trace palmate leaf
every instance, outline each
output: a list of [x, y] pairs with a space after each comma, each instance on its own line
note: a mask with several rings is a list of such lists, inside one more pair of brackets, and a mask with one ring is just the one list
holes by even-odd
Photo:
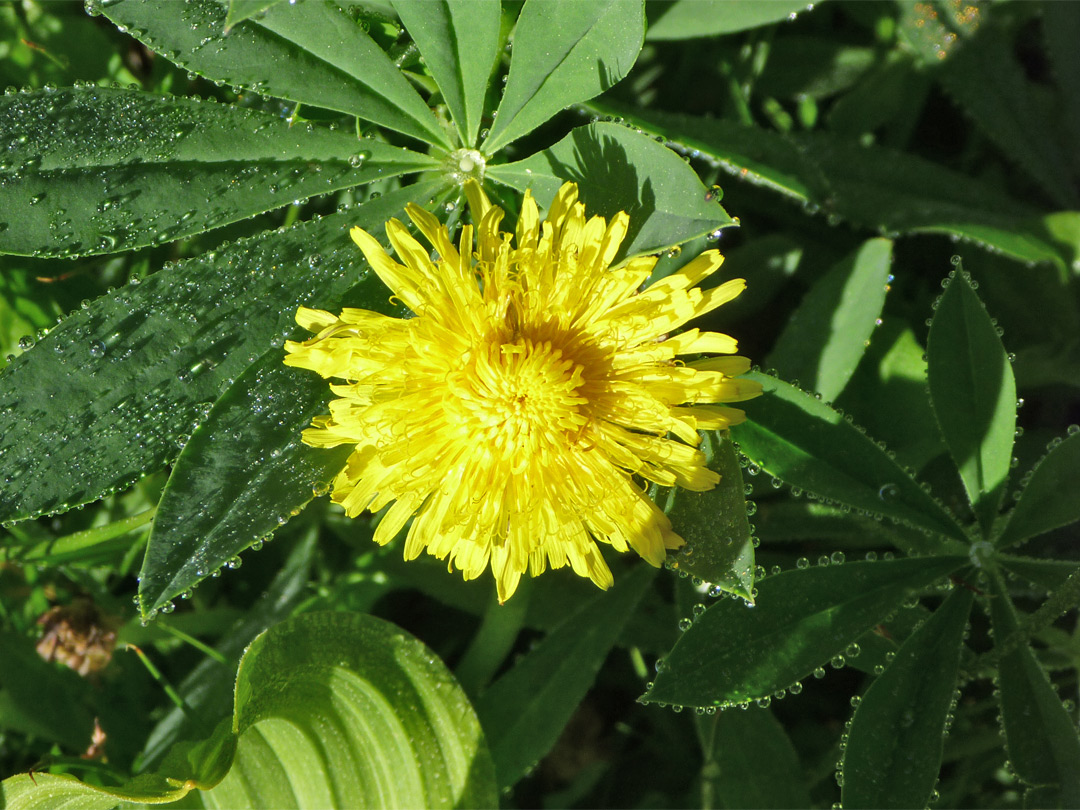
[[787, 379], [799, 379], [807, 390], [817, 391], [826, 401], [833, 401], [843, 390], [865, 352], [880, 317], [888, 288], [892, 258], [892, 242], [885, 239], [872, 239], [863, 243], [857, 250], [834, 267], [812, 287], [778, 338], [765, 364]]
[[851, 723], [843, 763], [843, 806], [851, 808], [900, 808], [927, 806], [941, 767], [943, 743], [954, 698], [964, 633], [973, 600], [973, 591], [958, 587], [920, 628], [904, 642], [887, 668], [871, 685], [859, 703]]
[[164, 98], [128, 90], [94, 87], [46, 91], [0, 97], [0, 136], [15, 146], [5, 152], [0, 174], [0, 252], [39, 256], [87, 255], [132, 249], [188, 236], [315, 195], [380, 179], [437, 167], [435, 158], [368, 140], [358, 140], [354, 134], [310, 125], [293, 127], [284, 119], [267, 113], [190, 98]]
[[782, 134], [728, 121], [651, 110], [629, 109], [595, 101], [588, 106], [599, 113], [622, 117], [651, 134], [661, 136], [718, 161], [720, 166], [743, 180], [774, 190], [812, 210], [887, 234], [927, 232], [944, 233], [987, 246], [1022, 262], [1052, 262], [1064, 271], [1072, 260], [1069, 252], [1056, 244], [1046, 220], [1034, 209], [1009, 198], [988, 185], [915, 156], [880, 147], [866, 147], [844, 141], [829, 133]]
[[293, 319], [298, 304], [333, 307], [360, 276], [361, 256], [346, 234], [351, 225], [360, 225], [375, 233], [409, 201], [426, 202], [440, 183], [413, 185], [353, 209], [283, 231], [233, 243], [216, 252], [182, 262], [107, 295], [69, 317], [0, 374], [0, 521], [16, 520], [66, 510], [120, 488], [174, 459], [190, 434], [222, 393], [273, 344], [295, 330]]
[[513, 53], [505, 90], [489, 134], [480, 147], [483, 152], [491, 154], [531, 131], [571, 104], [587, 100], [610, 88], [627, 74], [637, 58], [644, 36], [643, 0], [594, 0], [584, 3], [555, 0], [527, 0], [518, 19], [513, 41]]
[[329, 0], [274, 4], [262, 16], [237, 22], [226, 34], [227, 3], [216, 0], [195, 0], [179, 3], [169, 0], [115, 0], [106, 4], [96, 0], [95, 8], [153, 50], [190, 71], [214, 81], [227, 83], [261, 93], [356, 116], [446, 149], [452, 145], [431, 110], [384, 51], [347, 12]]
[[552, 147], [521, 161], [488, 167], [487, 177], [521, 191], [531, 189], [540, 206], [547, 206], [563, 183], [570, 180], [577, 183], [588, 214], [609, 217], [624, 210], [630, 215], [629, 230], [618, 257], [625, 257], [659, 251], [735, 223], [719, 204], [713, 201], [698, 177], [677, 155], [643, 135], [617, 125], [601, 123], [577, 128]]
[[476, 715], [449, 671], [425, 645], [388, 623], [371, 616], [338, 612], [300, 615], [258, 636], [242, 657], [237, 675], [232, 719], [223, 721], [212, 737], [195, 746], [177, 745], [156, 773], [143, 775], [116, 789], [91, 786], [68, 776], [44, 774], [13, 776], [0, 783], [0, 803], [8, 810], [43, 810], [61, 805], [76, 810], [114, 808], [121, 800], [155, 804], [179, 800], [197, 787], [204, 806], [216, 808], [307, 807], [360, 808], [497, 806], [493, 768]]
[[[747, 421], [732, 428], [732, 434], [742, 451], [762, 470], [793, 486], [830, 500], [872, 513], [886, 516], [946, 538], [965, 541], [964, 531], [951, 514], [927, 492], [880, 447], [830, 406], [794, 386], [763, 374], [752, 372], [747, 376], [762, 382], [764, 396], [746, 403]], [[924, 550], [942, 549], [942, 541], [926, 539]]]
[[1008, 479], [1016, 420], [1016, 387], [1010, 363], [993, 323], [964, 272], [952, 273], [934, 314], [927, 343], [928, 381], [932, 406], [946, 444], [959, 472], [969, 499], [984, 533], [988, 538], [999, 509]]
[[767, 697], [810, 675], [816, 667], [824, 665], [899, 607], [905, 598], [953, 572], [968, 561], [966, 556], [849, 563], [786, 571], [759, 581], [757, 604], [750, 608], [739, 600], [724, 599], [714, 604], [696, 619], [664, 659], [664, 665], [642, 700], [686, 706], [706, 707], [736, 704]]
[[488, 83], [498, 54], [500, 26], [500, 5], [486, 0], [395, 0], [394, 8], [419, 49], [446, 102], [463, 145], [474, 148], [478, 137]]

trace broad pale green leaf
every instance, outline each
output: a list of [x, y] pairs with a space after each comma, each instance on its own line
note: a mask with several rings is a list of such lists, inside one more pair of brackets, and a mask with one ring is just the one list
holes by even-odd
[[842, 392], [864, 353], [880, 317], [888, 286], [892, 256], [892, 242], [885, 239], [870, 239], [813, 285], [779, 336], [766, 364], [787, 379], [800, 379], [806, 388], [818, 392], [826, 401], [832, 401]]
[[527, 0], [519, 17], [513, 39], [513, 54], [505, 90], [489, 135], [482, 144], [481, 149], [489, 155], [534, 129], [571, 104], [592, 98], [610, 88], [627, 74], [637, 58], [644, 36], [643, 0], [594, 0], [586, 3], [555, 0]]
[[842, 803], [847, 808], [907, 808], [928, 806], [940, 770], [948, 717], [954, 703], [961, 648], [974, 593], [958, 587], [920, 628], [906, 640], [887, 669], [871, 685], [859, 703], [851, 723], [843, 763]]
[[0, 801], [7, 810], [34, 810], [62, 805], [77, 810], [115, 807], [119, 799], [144, 803], [172, 802], [198, 787], [204, 805], [212, 808], [317, 807], [337, 808], [456, 807], [492, 807], [498, 804], [492, 767], [477, 717], [449, 671], [426, 646], [392, 625], [369, 615], [334, 612], [300, 615], [260, 635], [244, 653], [237, 676], [232, 720], [222, 721], [212, 738], [194, 746], [178, 745], [155, 774], [141, 776], [119, 789], [96, 788], [69, 777], [18, 775], [0, 783]]
[[[1001, 721], [1011, 768], [1028, 788], [1025, 798], [1026, 807], [1080, 807], [1080, 740], [1075, 723], [1064, 707], [1045, 672], [1028, 644], [1022, 644], [1000, 657], [996, 682]], [[989, 603], [995, 641], [1001, 644], [1019, 628], [1017, 613], [999, 576], [992, 578], [993, 591]]]
[[997, 542], [998, 547], [1007, 547], [1047, 531], [1080, 520], [1080, 499], [1063, 495], [1064, 483], [1080, 480], [1080, 431], [1072, 430], [1068, 438], [1052, 440], [1047, 452], [1032, 470], [1021, 493], [1020, 498]]
[[1053, 241], [1036, 210], [1009, 198], [985, 184], [912, 155], [881, 147], [866, 147], [844, 141], [826, 132], [782, 134], [723, 120], [618, 107], [606, 102], [587, 105], [598, 113], [623, 117], [652, 135], [661, 136], [717, 161], [721, 168], [748, 182], [775, 190], [803, 205], [808, 212], [822, 213], [837, 221], [845, 220], [889, 235], [913, 232], [944, 233], [987, 246], [1022, 262], [1051, 261], [1064, 270], [1072, 257]]
[[410, 35], [416, 43], [447, 104], [463, 145], [474, 148], [477, 141], [488, 83], [498, 54], [500, 26], [500, 5], [486, 0], [395, 0], [394, 7]]
[[946, 444], [959, 471], [970, 502], [987, 538], [998, 513], [1008, 480], [1016, 420], [1016, 388], [1011, 366], [993, 322], [975, 292], [967, 275], [962, 271], [951, 273], [945, 291], [939, 300], [930, 328], [927, 347], [928, 380], [932, 406]]
[[[767, 375], [751, 372], [750, 377], [763, 383], [763, 396], [746, 403], [747, 421], [732, 428], [732, 434], [742, 451], [763, 471], [791, 485], [830, 500], [872, 513], [886, 516], [946, 537], [965, 540], [964, 532], [950, 513], [927, 493], [886, 452], [829, 405], [794, 386]], [[940, 542], [926, 539], [927, 548], [940, 548]]]
[[613, 124], [599, 123], [577, 128], [555, 145], [522, 161], [488, 168], [487, 177], [522, 191], [531, 188], [541, 206], [548, 206], [563, 182], [576, 181], [588, 215], [612, 216], [619, 211], [626, 211], [630, 217], [629, 229], [619, 256], [624, 257], [659, 251], [734, 223], [718, 203], [713, 200], [693, 170], [675, 154], [646, 136]]
[[768, 708], [752, 707], [744, 711], [723, 711], [695, 718], [706, 759], [701, 775], [702, 781], [709, 786], [717, 806], [729, 808], [800, 808], [813, 806], [804, 785], [806, 780], [795, 749], [784, 728]]
[[926, 587], [968, 562], [967, 557], [939, 557], [851, 563], [792, 570], [759, 581], [756, 606], [749, 607], [739, 600], [723, 599], [710, 606], [678, 640], [642, 700], [685, 706], [724, 706], [772, 696], [777, 690], [786, 689], [832, 659], [897, 608], [910, 595]]
[[615, 585], [608, 593], [600, 594], [569, 615], [508, 672], [493, 683], [477, 702], [476, 708], [491, 750], [500, 787], [511, 787], [552, 747], [595, 678], [609, 651], [654, 577], [656, 570], [640, 562], [628, 573], [616, 573]]
[[714, 431], [704, 433], [701, 449], [708, 458], [708, 467], [720, 474], [721, 480], [715, 488], [704, 492], [695, 492], [674, 488], [666, 491], [666, 498], [661, 497], [660, 502], [671, 520], [674, 529], [687, 543], [674, 558], [673, 566], [751, 602], [755, 567], [753, 539], [747, 515], [747, 504], [741, 470], [730, 436]]
[[175, 458], [190, 433], [232, 382], [271, 347], [295, 331], [294, 315], [298, 305], [333, 307], [359, 277], [363, 259], [346, 233], [351, 225], [360, 225], [375, 233], [409, 201], [426, 202], [437, 183], [407, 187], [345, 212], [260, 237], [238, 241], [212, 253], [181, 262], [100, 298], [71, 316], [0, 373], [0, 520], [7, 521], [64, 511], [122, 487]]
[[170, 0], [116, 0], [100, 4], [101, 13], [153, 50], [193, 73], [263, 94], [346, 113], [445, 148], [451, 145], [430, 109], [392, 61], [348, 13], [329, 0], [274, 4], [259, 19], [246, 19], [233, 25], [226, 35], [227, 4], [218, 0], [192, 0], [180, 4]]
[[1055, 124], [1049, 106], [1037, 103], [1036, 86], [1026, 80], [1025, 69], [1015, 56], [1011, 39], [1000, 26], [989, 24], [980, 27], [978, 34], [961, 43], [939, 72], [938, 77], [945, 89], [976, 123], [986, 137], [998, 145], [1004, 155], [1019, 163], [1060, 208], [1077, 208], [1080, 199], [1067, 171], [1062, 171], [1069, 163], [1069, 157], [1055, 137]]
[[[193, 433], [173, 467], [156, 514], [140, 576], [139, 592], [142, 614], [148, 615], [224, 566], [236, 564], [239, 553], [258, 540], [265, 538], [301, 509], [317, 493], [323, 493], [343, 466], [352, 448], [314, 449], [301, 444], [301, 433], [316, 415], [327, 412], [330, 388], [320, 377], [284, 366], [284, 352], [275, 348], [262, 356], [218, 400], [202, 424]], [[370, 293], [380, 295], [383, 291], [378, 279], [371, 276]]]
[[0, 96], [0, 136], [15, 144], [0, 161], [0, 251], [24, 255], [61, 256], [116, 252], [181, 238], [316, 195], [379, 179], [438, 167], [432, 157], [310, 124], [292, 127], [285, 119], [266, 113], [189, 98], [164, 98], [122, 89], [92, 87]]
[[757, 0], [678, 0], [674, 2], [655, 0], [646, 4], [646, 12], [649, 18], [649, 25], [646, 40], [679, 40], [737, 32], [792, 19], [801, 12], [810, 10], [820, 3], [810, 3], [805, 0], [771, 0], [764, 2]]

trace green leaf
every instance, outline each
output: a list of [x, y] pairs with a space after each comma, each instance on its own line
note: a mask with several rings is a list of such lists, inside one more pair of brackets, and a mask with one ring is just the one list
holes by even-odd
[[426, 142], [447, 148], [452, 146], [430, 109], [392, 61], [348, 13], [329, 0], [275, 4], [258, 19], [246, 19], [235, 24], [226, 33], [227, 6], [218, 0], [192, 0], [180, 4], [170, 0], [117, 0], [102, 5], [102, 13], [152, 49], [191, 72], [258, 93], [334, 110], [376, 123]]
[[0, 729], [16, 730], [62, 745], [71, 754], [82, 753], [90, 744], [94, 718], [90, 708], [89, 683], [70, 668], [43, 659], [29, 639], [11, 632], [0, 632]]
[[[1080, 739], [1073, 719], [1063, 706], [1044, 670], [1038, 663], [1029, 644], [1022, 644], [1000, 657], [996, 682], [1001, 720], [1011, 767], [1022, 782], [1029, 786], [1025, 799], [1026, 807], [1080, 807]], [[995, 640], [1001, 644], [1018, 629], [1019, 620], [1000, 575], [992, 578], [992, 596], [989, 602]]]
[[702, 769], [703, 793], [708, 789], [718, 803], [711, 805], [731, 808], [792, 808], [811, 807], [812, 803], [804, 785], [805, 777], [794, 747], [783, 727], [768, 708], [752, 707], [744, 711], [723, 711], [695, 718], [699, 736], [703, 739], [705, 763]]
[[989, 537], [1007, 485], [1016, 423], [1016, 387], [1010, 363], [994, 325], [966, 274], [961, 270], [950, 274], [945, 291], [939, 299], [930, 328], [927, 347], [928, 380], [932, 406], [946, 444], [962, 478], [969, 500], [982, 527], [984, 536]]
[[0, 251], [24, 255], [63, 256], [115, 252], [182, 238], [315, 195], [405, 173], [432, 169], [439, 164], [431, 157], [309, 124], [295, 128], [276, 115], [188, 98], [163, 98], [121, 89], [97, 87], [0, 96], [0, 136], [18, 145], [8, 150], [0, 170]]
[[468, 147], [475, 147], [484, 110], [484, 101], [488, 83], [498, 54], [500, 27], [500, 8], [498, 4], [481, 0], [394, 0], [394, 7], [410, 35], [416, 43], [447, 104], [463, 144]]
[[753, 539], [747, 515], [747, 505], [740, 465], [730, 437], [715, 431], [704, 433], [701, 449], [707, 456], [709, 468], [720, 474], [720, 484], [704, 493], [673, 488], [666, 491], [666, 498], [659, 501], [671, 520], [674, 530], [687, 542], [672, 561], [672, 566], [751, 602], [755, 567]]
[[615, 586], [607, 594], [599, 594], [572, 613], [508, 672], [493, 683], [477, 702], [476, 708], [492, 753], [499, 785], [503, 788], [511, 787], [552, 747], [595, 678], [608, 653], [655, 575], [655, 569], [640, 562], [629, 572], [616, 577]]
[[787, 571], [759, 581], [756, 605], [750, 608], [739, 600], [724, 599], [712, 604], [676, 642], [643, 701], [702, 707], [738, 704], [771, 696], [780, 689], [787, 689], [838, 655], [842, 656], [849, 645], [899, 607], [908, 596], [928, 586], [968, 562], [965, 556], [848, 563]]
[[[954, 518], [881, 448], [829, 405], [792, 385], [763, 374], [752, 372], [748, 376], [763, 384], [763, 396], [746, 403], [747, 421], [732, 428], [732, 434], [742, 451], [762, 470], [793, 486], [830, 500], [872, 513], [886, 516], [949, 538], [965, 541], [965, 534]], [[935, 548], [940, 544], [935, 540], [928, 548]]]
[[277, 3], [283, 2], [283, 0], [229, 0], [225, 31], [229, 30], [237, 23], [258, 15]]
[[1080, 431], [1071, 428], [1068, 437], [1051, 441], [1047, 452], [1024, 478], [1025, 484], [1018, 501], [997, 541], [997, 545], [1002, 548], [1010, 546], [1042, 533], [1080, 520], [1080, 499], [1072, 497], [1063, 497], [1062, 483], [1080, 481]]
[[[314, 449], [301, 444], [301, 433], [316, 415], [326, 412], [331, 390], [321, 378], [284, 366], [282, 350], [274, 349], [263, 355], [219, 399], [182, 450], [163, 493], [146, 550], [139, 583], [140, 607], [144, 617], [155, 614], [163, 605], [227, 565], [235, 565], [240, 552], [272, 533], [306, 505], [318, 491], [322, 493], [344, 465], [352, 448]], [[379, 295], [380, 280], [369, 276], [368, 294]]]
[[100, 298], [69, 317], [0, 374], [0, 522], [64, 511], [127, 485], [174, 459], [189, 434], [227, 387], [272, 345], [295, 331], [294, 317], [297, 305], [333, 306], [356, 281], [363, 258], [347, 236], [348, 226], [358, 224], [375, 232], [408, 201], [425, 201], [438, 186], [434, 183], [411, 186], [345, 212], [268, 235], [239, 241], [214, 252], [176, 264]]
[[958, 587], [920, 628], [904, 642], [890, 665], [871, 685], [859, 703], [851, 723], [843, 763], [842, 803], [848, 808], [907, 808], [928, 806], [942, 764], [943, 741], [949, 726], [948, 714], [953, 709], [963, 636], [973, 600], [973, 592]]
[[999, 554], [994, 557], [1001, 567], [1048, 592], [1056, 592], [1080, 566], [1080, 561], [1043, 559]]
[[476, 717], [450, 672], [424, 644], [385, 621], [363, 614], [323, 613], [302, 615], [261, 634], [243, 655], [237, 675], [233, 719], [224, 721], [211, 738], [195, 746], [177, 746], [156, 774], [140, 776], [120, 789], [94, 787], [65, 776], [19, 774], [0, 783], [0, 803], [9, 810], [56, 807], [60, 797], [72, 808], [111, 808], [121, 799], [144, 803], [176, 801], [195, 787], [205, 791], [200, 798], [207, 807], [251, 808], [292, 806], [340, 808], [497, 806], [492, 764]]
[[586, 3], [568, 3], [557, 0], [527, 0], [519, 17], [513, 39], [513, 52], [506, 87], [490, 132], [480, 148], [489, 155], [531, 131], [571, 104], [589, 99], [609, 89], [627, 74], [637, 58], [644, 36], [643, 0], [596, 0]]
[[660, 136], [717, 161], [722, 169], [750, 183], [772, 189], [803, 205], [808, 212], [825, 214], [833, 221], [847, 221], [888, 235], [925, 232], [947, 234], [982, 244], [1022, 262], [1050, 261], [1062, 269], [1068, 268], [1069, 254], [1055, 243], [1034, 209], [1002, 195], [992, 187], [913, 155], [878, 146], [863, 146], [844, 141], [826, 132], [782, 134], [725, 120], [620, 107], [606, 102], [587, 105], [597, 113], [620, 116], [652, 135]]
[[964, 109], [986, 136], [999, 147], [1004, 155], [1020, 164], [1060, 208], [1077, 208], [1080, 199], [1067, 171], [1062, 170], [1069, 165], [1069, 158], [1055, 137], [1055, 122], [1050, 114], [1058, 112], [1038, 102], [1035, 85], [1027, 81], [1024, 67], [1015, 56], [1013, 43], [1000, 26], [990, 23], [980, 27], [978, 33], [961, 44], [937, 75], [946, 91]]
[[576, 181], [588, 215], [598, 214], [609, 218], [619, 211], [626, 211], [630, 216], [629, 229], [619, 256], [626, 257], [659, 251], [734, 223], [718, 203], [713, 201], [698, 177], [677, 155], [645, 136], [618, 125], [600, 123], [577, 128], [555, 145], [522, 161], [489, 167], [487, 173], [489, 178], [522, 191], [531, 188], [541, 206], [548, 206], [564, 181]]
[[765, 364], [785, 377], [801, 379], [808, 389], [820, 393], [826, 401], [832, 401], [842, 392], [864, 353], [880, 317], [888, 286], [892, 256], [892, 241], [872, 238], [837, 265], [811, 287], [779, 337]]
[[818, 3], [811, 3], [806, 0], [773, 0], [763, 3], [758, 0], [678, 0], [674, 2], [654, 0], [646, 6], [649, 19], [649, 27], [645, 38], [650, 41], [663, 40], [679, 40], [733, 33], [792, 19], [799, 13], [813, 9]]

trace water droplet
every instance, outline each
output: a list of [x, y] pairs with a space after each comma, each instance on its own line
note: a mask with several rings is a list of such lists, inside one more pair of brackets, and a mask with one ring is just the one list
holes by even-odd
[[89, 348], [89, 352], [92, 357], [99, 358], [103, 357], [106, 352], [106, 347], [104, 343], [100, 341], [93, 341]]

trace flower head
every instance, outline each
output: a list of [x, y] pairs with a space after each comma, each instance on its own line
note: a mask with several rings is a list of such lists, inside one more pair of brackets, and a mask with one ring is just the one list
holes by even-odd
[[[720, 478], [705, 466], [698, 429], [724, 429], [744, 419], [742, 411], [723, 405], [760, 394], [758, 384], [736, 378], [750, 367], [729, 335], [692, 329], [673, 335], [673, 331], [737, 296], [746, 283], [740, 278], [703, 291], [694, 286], [718, 269], [723, 259], [714, 249], [640, 291], [657, 260], [647, 256], [611, 266], [628, 229], [628, 214], [587, 218], [573, 182], [561, 187], [543, 222], [531, 194], [526, 193], [514, 236], [499, 229], [503, 214], [472, 181], [465, 187], [476, 226], [464, 225], [457, 247], [435, 216], [412, 204], [407, 215], [434, 249], [437, 259], [395, 218], [385, 228], [399, 263], [367, 232], [355, 227], [351, 235], [377, 274], [416, 317], [399, 319], [360, 309], [344, 309], [340, 315], [301, 307], [296, 321], [316, 337], [286, 344], [286, 362], [337, 380], [329, 415], [316, 418], [302, 439], [317, 448], [349, 444], [355, 448], [333, 485], [332, 498], [351, 516], [389, 506], [375, 532], [374, 541], [385, 545], [411, 520], [405, 543], [406, 560], [427, 551], [473, 579], [492, 567], [500, 602], [512, 595], [522, 575], [567, 565], [605, 589], [614, 581], [597, 541], [621, 551], [632, 549], [656, 567], [683, 541], [642, 488], [649, 482], [701, 491], [714, 487]], [[729, 355], [683, 362], [682, 357], [702, 354]]]

